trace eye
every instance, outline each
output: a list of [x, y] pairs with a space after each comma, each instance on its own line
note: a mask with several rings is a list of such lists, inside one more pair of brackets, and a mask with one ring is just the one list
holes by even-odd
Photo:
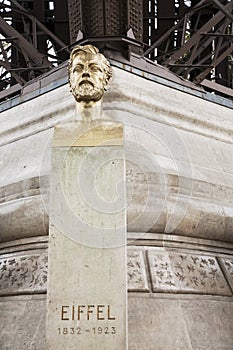
[[93, 72], [102, 72], [101, 68], [97, 65], [91, 65], [90, 67]]
[[78, 64], [74, 67], [73, 72], [81, 72], [83, 69], [83, 65], [79, 64]]

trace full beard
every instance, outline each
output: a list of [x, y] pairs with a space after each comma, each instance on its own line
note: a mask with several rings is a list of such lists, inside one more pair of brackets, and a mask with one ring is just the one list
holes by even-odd
[[83, 84], [80, 86], [74, 86], [76, 87], [72, 88], [72, 92], [77, 102], [85, 101], [86, 102], [95, 101], [95, 102], [99, 101], [102, 98], [104, 91], [103, 87], [102, 89], [94, 87], [90, 84]]

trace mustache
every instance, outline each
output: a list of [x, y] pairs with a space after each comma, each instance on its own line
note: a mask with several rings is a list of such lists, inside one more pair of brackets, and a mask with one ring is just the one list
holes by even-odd
[[83, 79], [82, 79], [78, 85], [80, 86], [78, 87], [80, 87], [85, 84], [90, 84], [94, 89], [94, 84], [92, 80], [91, 79], [87, 79], [85, 78]]

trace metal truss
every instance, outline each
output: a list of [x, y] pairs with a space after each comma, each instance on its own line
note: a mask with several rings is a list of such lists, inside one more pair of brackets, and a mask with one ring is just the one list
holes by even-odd
[[232, 88], [232, 61], [233, 43], [232, 45], [233, 32], [232, 28], [233, 24], [233, 17], [232, 13], [233, 7], [233, 1], [206, 0], [202, 0], [192, 7], [183, 6], [183, 16], [173, 25], [147, 48], [144, 53], [144, 57], [148, 57], [167, 67], [172, 71], [179, 75], [196, 83], [200, 83], [207, 78]]
[[17, 83], [21, 86], [30, 80], [49, 70], [61, 62], [68, 57], [68, 50], [67, 45], [34, 16], [31, 11], [23, 6], [17, 0], [0, 0], [0, 90], [3, 90]]
[[[15, 84], [21, 85], [51, 69], [68, 58], [70, 48], [76, 44], [91, 43], [99, 47], [101, 51], [107, 50], [120, 52], [128, 61], [133, 54], [153, 61], [167, 67], [171, 71], [184, 78], [207, 87], [213, 82], [224, 86], [220, 92], [233, 87], [233, 46], [232, 42], [233, 34], [233, 0], [98, 0], [0, 0], [0, 91], [8, 88]], [[50, 4], [54, 5], [54, 9], [47, 9]]]

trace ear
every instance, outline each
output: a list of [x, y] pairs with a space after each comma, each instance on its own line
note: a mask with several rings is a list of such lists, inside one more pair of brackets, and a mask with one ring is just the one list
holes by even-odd
[[108, 82], [108, 78], [107, 80], [106, 76], [103, 82], [103, 86], [105, 91], [107, 91]]

